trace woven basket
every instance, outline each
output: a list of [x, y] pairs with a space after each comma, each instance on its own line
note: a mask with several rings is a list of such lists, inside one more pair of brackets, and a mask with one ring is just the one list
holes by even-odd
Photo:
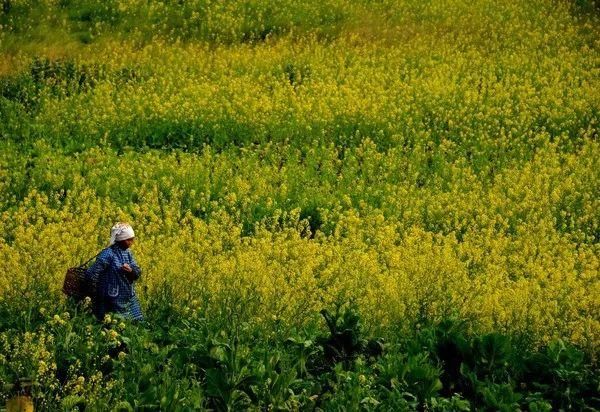
[[65, 277], [62, 290], [66, 295], [78, 300], [84, 299], [85, 297], [90, 295], [90, 289], [88, 285], [86, 280], [85, 273], [87, 268], [84, 266], [77, 267], [73, 267], [68, 269]]
[[69, 268], [66, 273], [63, 285], [62, 290], [66, 295], [73, 298], [78, 301], [83, 299], [88, 296], [92, 297], [96, 286], [94, 279], [87, 279], [86, 273], [89, 263], [99, 255], [98, 254], [81, 265], [76, 267]]

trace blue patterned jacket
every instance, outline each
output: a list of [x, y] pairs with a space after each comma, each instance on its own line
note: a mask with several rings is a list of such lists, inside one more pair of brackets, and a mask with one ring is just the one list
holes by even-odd
[[100, 252], [93, 265], [88, 268], [86, 272], [86, 276], [91, 283], [96, 285], [95, 296], [100, 299], [109, 298], [116, 300], [126, 301], [135, 296], [135, 292], [133, 284], [127, 279], [125, 271], [120, 268], [127, 262], [133, 271], [133, 279], [138, 280], [141, 275], [141, 271], [130, 250], [121, 248], [117, 243]]

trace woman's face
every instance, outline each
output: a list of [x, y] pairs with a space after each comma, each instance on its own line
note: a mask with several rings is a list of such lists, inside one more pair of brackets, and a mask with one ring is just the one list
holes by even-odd
[[136, 238], [128, 238], [130, 239], [126, 239], [119, 242], [121, 246], [125, 249], [127, 249], [131, 247], [134, 242], [134, 239]]

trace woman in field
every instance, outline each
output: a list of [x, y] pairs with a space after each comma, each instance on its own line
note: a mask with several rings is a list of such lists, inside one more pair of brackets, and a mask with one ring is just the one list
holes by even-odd
[[141, 271], [131, 252], [130, 248], [134, 241], [135, 235], [132, 227], [128, 223], [121, 222], [114, 225], [111, 229], [110, 245], [99, 254], [94, 264], [87, 270], [86, 275], [91, 284], [96, 284], [93, 300], [93, 310], [96, 317], [100, 320], [104, 319], [105, 314], [111, 312], [120, 314], [132, 320], [143, 320], [143, 315], [135, 291], [133, 283], [141, 277]]

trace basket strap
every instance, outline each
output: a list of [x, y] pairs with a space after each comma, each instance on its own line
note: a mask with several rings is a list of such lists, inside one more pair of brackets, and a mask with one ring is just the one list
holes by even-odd
[[104, 249], [101, 250], [101, 251], [96, 254], [96, 255], [89, 259], [85, 262], [79, 265], [79, 267], [85, 266], [90, 262], [96, 258], [101, 254]]

